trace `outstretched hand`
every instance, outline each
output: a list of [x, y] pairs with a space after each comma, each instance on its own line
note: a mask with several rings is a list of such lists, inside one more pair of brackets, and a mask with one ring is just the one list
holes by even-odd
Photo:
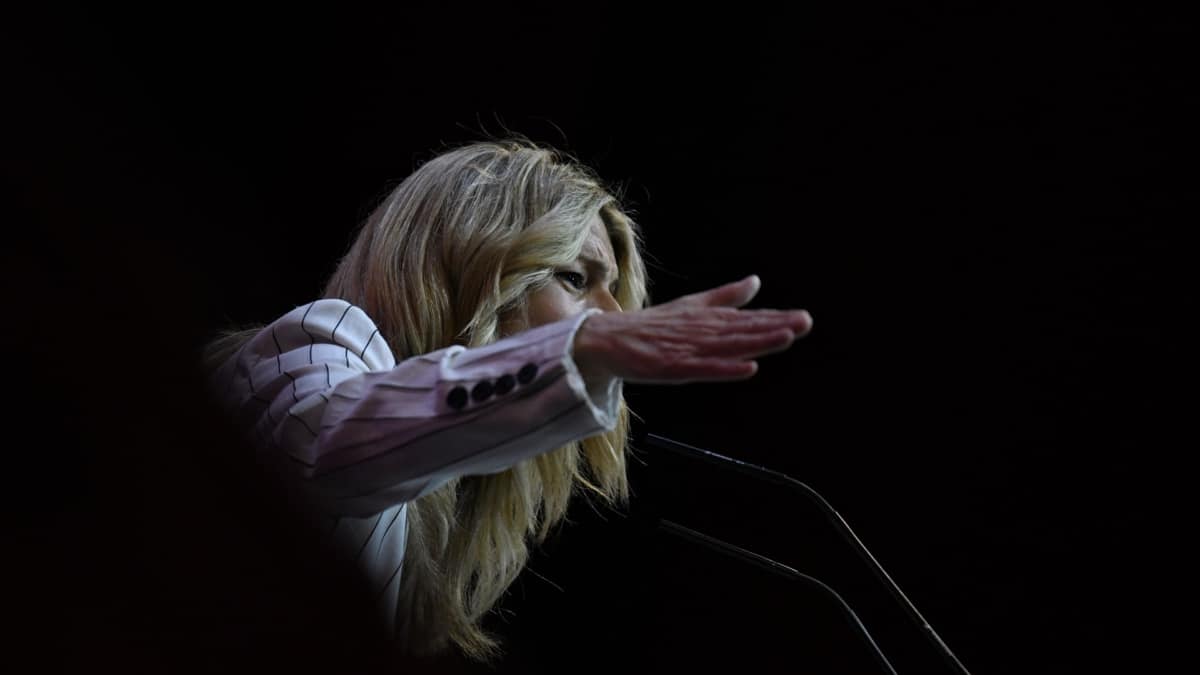
[[679, 298], [661, 305], [631, 312], [609, 312], [593, 315], [584, 321], [575, 337], [574, 358], [585, 378], [611, 376], [635, 383], [684, 383], [698, 381], [720, 381], [745, 379], [757, 373], [756, 357], [786, 350], [796, 338], [808, 334], [814, 321], [805, 310], [742, 309], [757, 293], [762, 284], [756, 275], [743, 280]]

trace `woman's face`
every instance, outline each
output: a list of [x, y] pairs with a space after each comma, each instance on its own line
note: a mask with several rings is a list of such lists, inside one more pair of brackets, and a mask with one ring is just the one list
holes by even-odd
[[578, 258], [570, 265], [555, 270], [551, 282], [530, 294], [525, 310], [505, 317], [501, 323], [501, 334], [505, 336], [527, 329], [561, 320], [578, 314], [590, 308], [598, 308], [605, 311], [622, 311], [614, 296], [617, 288], [618, 270], [612, 245], [602, 219], [596, 214], [590, 225], [590, 234]]

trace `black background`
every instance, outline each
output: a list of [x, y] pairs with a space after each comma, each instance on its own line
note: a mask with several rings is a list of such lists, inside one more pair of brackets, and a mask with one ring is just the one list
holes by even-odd
[[[207, 4], [122, 10], [57, 6], [5, 22], [5, 263], [11, 309], [6, 351], [18, 375], [7, 489], [22, 565], [10, 578], [33, 657], [48, 669], [114, 661], [134, 670], [280, 663], [286, 653], [313, 669], [366, 667], [364, 628], [331, 585], [300, 530], [277, 525], [269, 490], [229, 455], [230, 440], [196, 396], [193, 352], [209, 332], [230, 322], [266, 321], [315, 296], [373, 203], [439, 148], [512, 131], [571, 152], [621, 189], [644, 233], [656, 301], [759, 273], [764, 285], [753, 306], [808, 308], [816, 329], [746, 383], [626, 388], [645, 430], [780, 470], [818, 489], [835, 505], [972, 673], [1138, 671], [1161, 657], [1160, 609], [1175, 590], [1172, 546], [1154, 525], [1174, 513], [1183, 442], [1165, 431], [1183, 372], [1167, 339], [1185, 313], [1180, 234], [1196, 181], [1184, 144], [1196, 94], [1184, 65], [1192, 24], [1145, 7], [927, 3], [650, 10], [645, 7], [418, 3], [393, 8], [256, 10]], [[693, 634], [686, 615], [637, 601], [647, 579], [687, 579], [707, 562], [664, 563], [616, 518], [583, 509], [533, 566], [562, 590], [526, 574], [508, 601], [514, 660], [610, 658], [631, 668], [688, 647], [720, 664], [743, 648]], [[691, 523], [778, 555], [831, 553], [839, 545], [796, 525], [804, 517], [759, 486], [681, 469], [668, 482], [697, 498]], [[796, 627], [769, 658], [803, 661], [813, 614], [778, 598], [736, 609], [751, 573], [715, 564], [679, 596], [709, 597], [730, 636], [749, 625]], [[919, 637], [893, 636], [897, 654]], [[860, 603], [888, 603], [879, 587]]]

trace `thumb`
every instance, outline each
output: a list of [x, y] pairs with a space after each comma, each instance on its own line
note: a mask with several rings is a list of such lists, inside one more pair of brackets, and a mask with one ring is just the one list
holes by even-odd
[[681, 304], [704, 306], [742, 307], [755, 297], [761, 286], [761, 281], [757, 275], [751, 275], [741, 280], [730, 283], [705, 291], [680, 298]]

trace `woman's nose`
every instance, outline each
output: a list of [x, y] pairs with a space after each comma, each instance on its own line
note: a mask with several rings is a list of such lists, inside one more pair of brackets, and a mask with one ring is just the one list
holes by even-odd
[[607, 288], [601, 288], [597, 293], [592, 305], [606, 312], [612, 311], [617, 312], [622, 311], [621, 307], [612, 294]]

